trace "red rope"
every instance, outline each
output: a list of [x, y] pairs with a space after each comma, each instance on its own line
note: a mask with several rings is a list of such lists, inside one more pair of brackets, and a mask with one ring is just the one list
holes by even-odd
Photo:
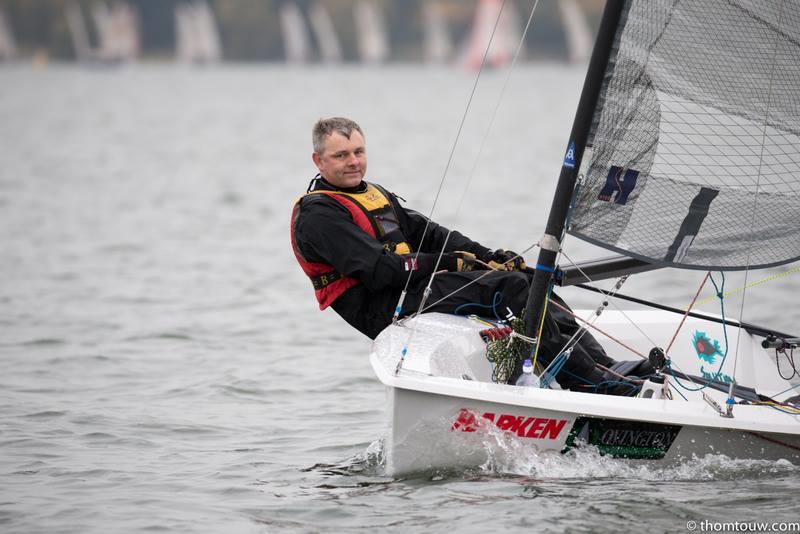
[[597, 331], [605, 336], [609, 339], [615, 342], [644, 359], [647, 359], [647, 357], [618, 339], [615, 338], [598, 327], [590, 323], [581, 317], [572, 312], [571, 310], [561, 305], [555, 301], [551, 300], [551, 303], [585, 324], [589, 327]]
[[695, 303], [701, 291], [704, 286], [710, 275], [710, 272], [707, 272], [691, 303], [687, 309], [670, 342], [665, 352], [668, 355], [673, 344], [687, 317]]

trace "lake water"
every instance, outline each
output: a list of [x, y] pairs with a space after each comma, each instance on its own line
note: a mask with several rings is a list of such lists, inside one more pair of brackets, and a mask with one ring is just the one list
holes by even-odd
[[[196, 69], [157, 65], [97, 70], [57, 65], [43, 70], [14, 65], [0, 68], [0, 531], [6, 532], [479, 532], [508, 531], [575, 532], [687, 532], [687, 521], [800, 521], [800, 467], [784, 462], [736, 462], [712, 455], [672, 468], [628, 464], [585, 451], [573, 456], [525, 456], [463, 472], [426, 472], [403, 478], [388, 477], [381, 468], [384, 391], [368, 364], [369, 341], [329, 311], [319, 313], [310, 286], [292, 258], [288, 237], [289, 208], [313, 176], [309, 128], [319, 116], [350, 115], [365, 127], [370, 157], [369, 177], [401, 195], [418, 210], [429, 214], [476, 74], [465, 71], [416, 67], [311, 69], [240, 65]], [[516, 69], [497, 107], [507, 74], [499, 70], [483, 74], [433, 218], [487, 245], [522, 250], [539, 240], [584, 75], [584, 68], [540, 64]], [[799, 276], [790, 274], [748, 290], [744, 320], [796, 333]], [[688, 305], [702, 275], [691, 272], [660, 272], [634, 277], [623, 291], [677, 306]], [[566, 290], [562, 293], [572, 304], [596, 307], [597, 296]], [[576, 259], [598, 253], [573, 239], [568, 244]], [[784, 268], [750, 274], [749, 283], [790, 271]], [[739, 274], [728, 279], [730, 289], [745, 282]], [[728, 305], [738, 317], [740, 293]]]

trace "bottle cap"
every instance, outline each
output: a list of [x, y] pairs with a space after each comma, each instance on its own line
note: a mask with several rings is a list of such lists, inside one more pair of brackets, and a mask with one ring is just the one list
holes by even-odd
[[532, 363], [530, 359], [525, 359], [523, 363], [523, 372], [532, 372]]

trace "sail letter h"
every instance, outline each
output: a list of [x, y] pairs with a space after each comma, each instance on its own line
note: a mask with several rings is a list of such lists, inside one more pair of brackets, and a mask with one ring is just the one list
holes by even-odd
[[632, 169], [627, 169], [617, 166], [612, 166], [609, 171], [605, 184], [598, 196], [598, 200], [624, 205], [627, 201], [630, 194], [636, 186], [637, 179], [640, 172]]

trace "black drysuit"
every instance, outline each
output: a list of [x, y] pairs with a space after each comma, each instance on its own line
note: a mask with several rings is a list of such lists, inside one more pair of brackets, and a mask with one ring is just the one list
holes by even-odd
[[[472, 252], [479, 258], [486, 258], [492, 253], [489, 249], [453, 230], [447, 239], [448, 230], [414, 211], [401, 206], [396, 196], [390, 193], [389, 199], [395, 210], [400, 228], [408, 244], [414, 249], [412, 255], [400, 255], [387, 251], [378, 240], [369, 235], [356, 224], [347, 208], [335, 199], [323, 194], [309, 195], [301, 199], [293, 228], [296, 247], [306, 261], [327, 263], [342, 275], [358, 279], [361, 283], [349, 289], [333, 302], [332, 308], [352, 326], [373, 340], [390, 322], [409, 273], [406, 269], [408, 257], [418, 257], [401, 315], [413, 314], [418, 308], [424, 288], [434, 270], [437, 257], [446, 239], [445, 252], [460, 251]], [[493, 272], [452, 295], [451, 293], [481, 276], [485, 271], [439, 273], [435, 276], [426, 305], [428, 311], [483, 315], [491, 318], [507, 316], [508, 310], [517, 315], [525, 308], [531, 276], [520, 272]], [[557, 379], [562, 386], [603, 382], [603, 374], [594, 362], [610, 367], [614, 362], [590, 334], [585, 332]], [[569, 314], [550, 306], [546, 317], [539, 357], [544, 364], [548, 364], [579, 326]], [[338, 190], [323, 179], [314, 181], [314, 189]], [[343, 191], [358, 193], [359, 187]], [[424, 231], [425, 239], [420, 245]], [[417, 246], [421, 252], [416, 256]]]

